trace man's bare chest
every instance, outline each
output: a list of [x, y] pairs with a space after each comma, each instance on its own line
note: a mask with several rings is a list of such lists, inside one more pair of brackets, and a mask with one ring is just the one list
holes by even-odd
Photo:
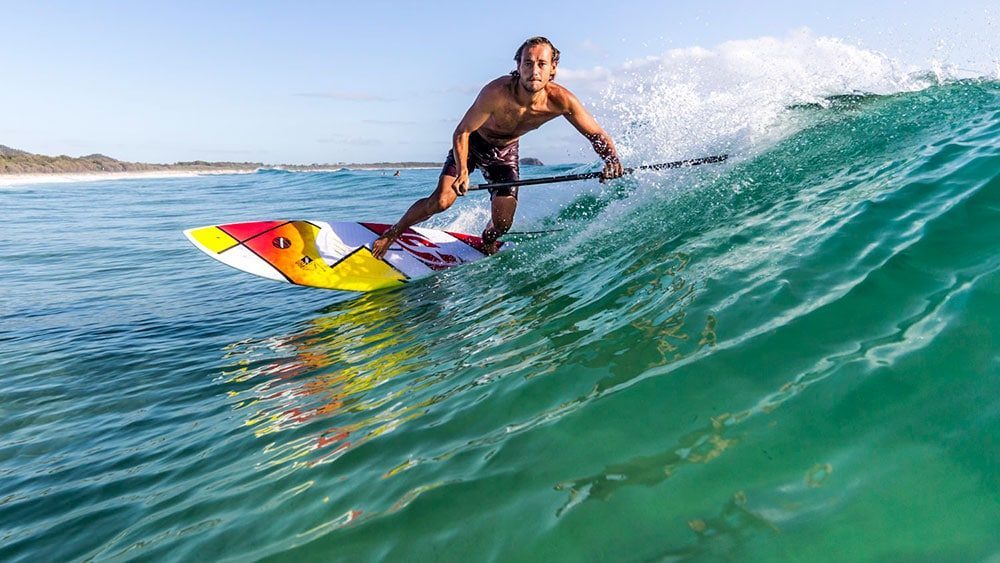
[[546, 122], [558, 116], [558, 112], [549, 105], [538, 107], [529, 107], [511, 104], [495, 109], [487, 123], [487, 127], [496, 134], [515, 137], [537, 128]]

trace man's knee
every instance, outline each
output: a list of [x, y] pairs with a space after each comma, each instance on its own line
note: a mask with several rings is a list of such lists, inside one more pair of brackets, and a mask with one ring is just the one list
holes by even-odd
[[448, 194], [436, 194], [430, 198], [431, 211], [434, 213], [439, 213], [446, 210], [452, 206], [455, 200], [453, 196], [449, 198]]
[[434, 194], [428, 198], [428, 202], [430, 209], [433, 213], [438, 213], [448, 209], [453, 205], [457, 197], [451, 187], [454, 178], [445, 176], [441, 176], [438, 186]]

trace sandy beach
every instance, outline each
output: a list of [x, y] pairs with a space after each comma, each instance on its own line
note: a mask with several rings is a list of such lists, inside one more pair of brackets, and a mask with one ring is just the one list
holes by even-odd
[[172, 171], [168, 170], [160, 171], [110, 172], [52, 173], [18, 174], [0, 175], [0, 187], [7, 187], [40, 184], [63, 183], [73, 183], [125, 179], [154, 179], [234, 174], [249, 174], [255, 172], [251, 170], [233, 170], [189, 171]]

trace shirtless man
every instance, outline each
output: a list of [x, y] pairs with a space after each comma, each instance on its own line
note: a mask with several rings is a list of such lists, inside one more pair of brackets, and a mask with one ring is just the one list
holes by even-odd
[[[449, 208], [459, 196], [465, 195], [469, 186], [469, 173], [479, 167], [488, 183], [515, 181], [519, 179], [518, 140], [520, 136], [559, 116], [563, 116], [591, 142], [595, 151], [605, 163], [602, 173], [602, 180], [620, 177], [623, 173], [613, 141], [570, 91], [553, 82], [559, 60], [559, 51], [545, 37], [533, 37], [524, 42], [517, 50], [514, 59], [518, 64], [517, 70], [486, 85], [460, 122], [453, 135], [453, 148], [449, 153], [434, 193], [414, 203], [396, 223], [373, 243], [372, 254], [378, 258], [383, 257], [393, 242], [409, 228]], [[512, 225], [517, 203], [517, 187], [491, 189], [492, 218], [481, 235], [486, 253], [494, 253], [498, 247], [497, 241]]]

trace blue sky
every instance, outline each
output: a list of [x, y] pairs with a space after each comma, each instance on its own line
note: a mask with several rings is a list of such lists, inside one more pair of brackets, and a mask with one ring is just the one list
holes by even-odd
[[[416, 160], [441, 161], [449, 146], [451, 132], [483, 83], [513, 69], [512, 53], [523, 39], [536, 34], [548, 36], [563, 52], [561, 65], [569, 78], [597, 67], [610, 69], [675, 48], [717, 45], [728, 40], [785, 35], [799, 27], [882, 53], [909, 65], [928, 69], [932, 58], [995, 77], [998, 71], [1000, 10], [983, 0], [950, 1], [946, 9], [930, 7], [924, 2], [697, 2], [581, 2], [341, 2], [96, 2], [64, 3], [0, 1], [0, 36], [4, 53], [0, 69], [0, 143], [38, 153], [80, 155], [97, 152], [127, 160], [162, 162], [198, 159], [299, 163]], [[568, 125], [560, 122], [525, 137], [521, 153], [552, 162], [589, 160], [584, 141], [567, 148]]]

